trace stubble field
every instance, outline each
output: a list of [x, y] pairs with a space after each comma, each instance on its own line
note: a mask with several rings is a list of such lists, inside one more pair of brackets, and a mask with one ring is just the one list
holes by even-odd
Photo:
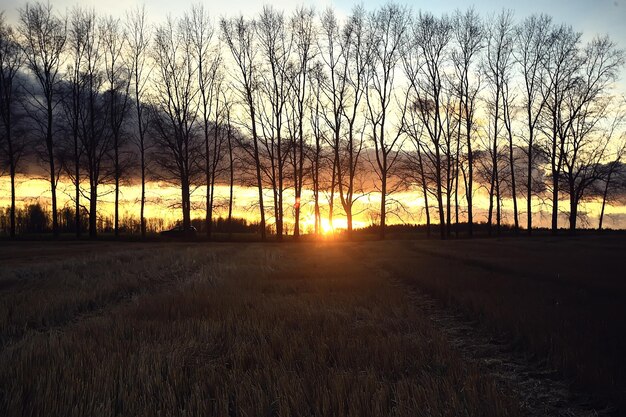
[[584, 415], [623, 413], [626, 337], [626, 283], [621, 272], [626, 243], [622, 238], [588, 239], [515, 239], [439, 242], [428, 241], [190, 244], [136, 243], [1, 243], [0, 253], [0, 416], [139, 416], [172, 415], [259, 416], [461, 416]]

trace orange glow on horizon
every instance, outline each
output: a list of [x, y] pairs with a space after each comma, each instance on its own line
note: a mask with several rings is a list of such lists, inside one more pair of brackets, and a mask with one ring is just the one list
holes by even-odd
[[[149, 182], [146, 186], [145, 218], [150, 219], [162, 219], [165, 227], [175, 224], [182, 216], [178, 204], [180, 200], [180, 189], [167, 183]], [[291, 235], [294, 224], [292, 207], [300, 202], [301, 214], [301, 234], [314, 234], [315, 224], [312, 191], [303, 189], [301, 201], [296, 203], [292, 190], [285, 192], [285, 231]], [[46, 179], [23, 176], [17, 176], [16, 195], [18, 207], [38, 202], [50, 208], [50, 186]], [[420, 192], [405, 191], [394, 194], [394, 199], [401, 201], [406, 209], [401, 216], [389, 215], [387, 224], [425, 224], [424, 202]], [[258, 194], [255, 187], [236, 186], [233, 205], [233, 216], [255, 222], [259, 219], [257, 202]], [[359, 200], [353, 220], [354, 230], [378, 223], [379, 194], [374, 192]], [[337, 198], [332, 224], [329, 219], [327, 202], [323, 198], [320, 202], [321, 210], [320, 235], [330, 236], [347, 229], [347, 220]], [[140, 204], [140, 188], [138, 184], [121, 186], [120, 191], [120, 216], [139, 218]], [[626, 228], [626, 205], [606, 206], [605, 213], [605, 226], [611, 228]], [[98, 201], [98, 212], [101, 216], [112, 217], [114, 202], [113, 186], [101, 185], [101, 198]], [[57, 190], [58, 207], [73, 206], [74, 187], [70, 182], [61, 177]], [[199, 187], [192, 195], [192, 218], [205, 218], [206, 187]], [[215, 217], [227, 215], [229, 188], [225, 185], [216, 185]], [[600, 209], [600, 202], [587, 202], [579, 210], [588, 214], [588, 221], [580, 221], [581, 227], [595, 227]], [[488, 198], [478, 189], [475, 195], [475, 222], [485, 222]], [[534, 226], [545, 227], [550, 224], [549, 203], [534, 208]], [[8, 175], [0, 178], [0, 210], [10, 206], [10, 184]], [[503, 200], [503, 223], [512, 224], [511, 201]], [[273, 225], [271, 191], [267, 189], [265, 194], [268, 224]], [[435, 207], [431, 206], [431, 220], [433, 224], [438, 222]], [[526, 216], [524, 211], [520, 211], [519, 217], [521, 226], [525, 224]], [[567, 226], [567, 218], [560, 217], [560, 226]], [[461, 207], [461, 220], [464, 221], [465, 208]], [[560, 201], [561, 207], [568, 207], [568, 201]], [[84, 198], [82, 204], [88, 207], [88, 201]], [[87, 194], [86, 184], [83, 190]]]

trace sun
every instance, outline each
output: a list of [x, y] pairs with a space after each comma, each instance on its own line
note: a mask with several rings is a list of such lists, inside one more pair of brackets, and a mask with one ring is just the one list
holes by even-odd
[[[326, 218], [321, 218], [319, 226], [319, 234], [325, 236], [331, 236], [336, 232], [336, 228], [335, 221], [331, 222]], [[315, 218], [313, 214], [311, 214], [303, 219], [301, 223], [305, 229], [313, 233], [315, 225]]]
[[321, 231], [323, 235], [330, 235], [334, 234], [335, 230], [334, 226], [328, 219], [322, 218], [320, 224]]

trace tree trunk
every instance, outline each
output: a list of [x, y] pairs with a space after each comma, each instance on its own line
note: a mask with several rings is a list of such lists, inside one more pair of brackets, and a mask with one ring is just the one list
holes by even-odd
[[294, 239], [298, 241], [300, 234], [300, 224], [299, 226], [300, 220], [300, 197], [296, 197], [295, 207], [294, 234]]
[[314, 206], [314, 217], [315, 215], [314, 224], [314, 232], [316, 236], [319, 235], [321, 219], [320, 215], [319, 194], [319, 152], [320, 147], [318, 141], [317, 145], [314, 170]]
[[48, 98], [48, 116], [47, 127], [46, 142], [49, 160], [50, 178], [51, 187], [52, 221], [53, 237], [56, 239], [59, 235], [57, 210], [56, 185], [56, 175], [54, 159], [53, 144], [52, 121], [52, 103], [51, 98]]
[[577, 215], [578, 203], [577, 198], [575, 195], [575, 191], [573, 186], [570, 186], [570, 204], [569, 227], [569, 233], [572, 235], [576, 233], [577, 219]]
[[446, 160], [447, 158], [446, 167], [446, 231], [446, 235], [448, 238], [451, 237], [451, 206], [452, 174], [451, 152], [450, 145], [450, 138], [449, 129], [448, 127], [447, 138], [447, 146], [446, 153], [447, 151]]
[[558, 164], [557, 159], [557, 116], [554, 110], [552, 112], [552, 144], [551, 165], [552, 173], [551, 171], [553, 191], [552, 192], [552, 202], [551, 229], [552, 235], [556, 235], [558, 231], [558, 185], [560, 165], [560, 159]]
[[90, 193], [90, 201], [89, 224], [89, 234], [90, 238], [95, 239], [97, 236], [97, 184], [94, 184], [93, 180], [91, 180]]
[[278, 189], [274, 185], [274, 197], [276, 224], [276, 233], [278, 241], [282, 241], [284, 232], [284, 209], [283, 192], [284, 182], [282, 155], [282, 139], [279, 131], [277, 140], [278, 146], [277, 154], [278, 158]]
[[457, 144], [455, 166], [453, 179], [454, 183], [454, 193], [455, 215], [455, 236], [458, 240], [459, 236], [459, 201], [458, 197], [459, 181], [460, 147], [460, 123], [459, 126], [459, 134], [457, 137]]
[[509, 156], [511, 175], [511, 181], [513, 206], [514, 216], [514, 230], [517, 235], [519, 231], [518, 211], [516, 191], [515, 170], [512, 134], [509, 134]]
[[500, 224], [499, 211], [500, 207], [499, 200], [498, 164], [498, 131], [499, 109], [498, 103], [499, 103], [500, 86], [496, 85], [497, 89], [496, 91], [494, 125], [494, 139], [492, 151], [493, 152], [492, 159], [492, 174], [491, 183], [489, 217], [488, 227], [489, 235], [490, 237], [492, 234], [493, 198], [495, 193], [496, 205], [496, 214], [497, 232], [499, 235], [499, 228]]
[[141, 143], [140, 157], [141, 159], [141, 201], [140, 205], [141, 229], [141, 235], [142, 239], [146, 239], [146, 230], [145, 207], [145, 176], [146, 178], [145, 171], [145, 152], [144, 148], [143, 139], [140, 139]]
[[608, 195], [609, 186], [612, 174], [612, 170], [610, 170], [606, 181], [605, 186], [603, 193], [602, 203], [601, 210], [599, 218], [599, 223], [598, 230], [601, 231], [603, 226], [603, 220], [605, 209], [607, 199]]
[[489, 193], [489, 201], [488, 218], [487, 225], [488, 231], [488, 235], [491, 236], [492, 234], [492, 228], [493, 210], [493, 206], [494, 190], [495, 186], [494, 181], [494, 175], [495, 175], [492, 171], [491, 175]]
[[552, 199], [553, 203], [552, 211], [551, 226], [552, 235], [556, 235], [558, 231], [558, 174], [553, 173], [553, 179], [552, 183], [553, 187]]
[[387, 181], [387, 171], [381, 173], [382, 180], [381, 187], [381, 204], [380, 211], [381, 209], [380, 230], [380, 239], [383, 240], [385, 239], [386, 219], [386, 203]]
[[205, 172], [206, 194], [205, 221], [205, 232], [208, 240], [211, 238], [211, 234], [210, 223], [212, 222], [211, 215], [211, 205], [210, 184], [211, 180], [210, 175], [210, 152], [208, 131], [207, 122], [205, 118], [204, 128], [205, 130], [205, 149], [206, 161]]
[[114, 234], [115, 238], [119, 238], [119, 183], [120, 178], [119, 155], [119, 148], [118, 135], [116, 132], [114, 135], [114, 140], [115, 174], [115, 189], [114, 228]]
[[210, 196], [209, 214], [208, 235], [209, 239], [212, 237], [213, 221], [212, 222], [214, 207], [214, 203], [215, 181], [215, 174], [214, 172], [211, 179], [210, 190]]
[[424, 206], [426, 217], [426, 229], [427, 237], [430, 237], [431, 231], [431, 223], [429, 207], [428, 198], [428, 190], [423, 165], [423, 161], [419, 144], [417, 148], [419, 166], [420, 168], [420, 175], [422, 190], [424, 198]]
[[496, 232], [499, 237], [501, 230], [501, 199], [500, 184], [500, 180], [498, 172], [496, 170]]
[[[259, 204], [261, 227], [261, 240], [265, 241], [266, 239], [265, 220], [265, 216], [263, 200], [263, 187], [261, 174], [260, 159], [258, 149], [258, 140], [256, 137], [256, 131], [254, 137], [254, 147], [256, 170], [257, 180], [257, 184], [259, 199]], [[253, 124], [254, 127], [254, 121]]]
[[233, 174], [231, 169], [230, 183], [229, 186], [229, 195], [228, 216], [228, 232], [229, 240], [232, 239], [232, 221], [233, 199]]
[[229, 155], [229, 193], [228, 216], [228, 232], [229, 240], [233, 239], [232, 238], [232, 212], [233, 206], [234, 172], [234, 165], [232, 144], [231, 137], [230, 125], [230, 121], [228, 121], [227, 129], [227, 135]]
[[[299, 122], [299, 159], [296, 180], [297, 185], [296, 190], [296, 199], [295, 222], [294, 238], [298, 239], [300, 235], [300, 220], [301, 208], [302, 204], [301, 200], [304, 172], [303, 173], [304, 159], [304, 145], [303, 118], [304, 116], [302, 110], [301, 111], [301, 118]], [[300, 104], [301, 109], [302, 108], [302, 104]]]
[[[333, 163], [331, 179], [331, 189], [330, 191], [329, 206], [328, 208], [329, 210], [328, 214], [329, 226], [334, 235], [333, 213], [334, 207], [334, 197], [336, 184], [337, 174], [337, 159], [333, 159]], [[351, 216], [348, 220], [348, 227], [351, 228]]]
[[50, 165], [51, 172], [50, 176], [51, 188], [52, 210], [52, 216], [53, 236], [55, 239], [59, 237], [58, 222], [57, 209], [56, 186], [56, 181], [54, 169], [55, 169], [55, 164], [51, 158]]
[[294, 185], [294, 199], [295, 197], [294, 206], [294, 227], [293, 236], [294, 240], [298, 240], [299, 236], [299, 214], [298, 179], [298, 169], [297, 165], [298, 163], [297, 152], [297, 148], [294, 143], [293, 148], [293, 163]]
[[466, 188], [466, 198], [468, 205], [468, 233], [471, 238], [473, 235], [473, 189], [472, 191], [473, 184], [473, 154], [471, 142], [471, 128], [469, 120], [466, 125], [467, 140], [468, 154], [468, 184]]
[[[11, 196], [10, 219], [10, 237], [15, 239], [16, 235], [16, 207], [15, 184], [15, 165], [12, 151], [10, 148], [10, 176]], [[8, 145], [11, 147], [11, 144]]]
[[81, 233], [81, 227], [80, 204], [80, 167], [79, 154], [78, 135], [76, 131], [74, 134], [74, 147], [75, 169], [75, 219], [76, 237], [80, 239]]
[[437, 189], [436, 189], [439, 214], [440, 234], [441, 239], [445, 239], [445, 223], [443, 203], [442, 195], [441, 172], [441, 160], [439, 152], [439, 148], [438, 145], [435, 149], [436, 170], [437, 184]]
[[527, 177], [527, 234], [530, 235], [532, 234], [532, 173], [533, 151], [533, 144], [534, 134], [533, 129], [530, 129], [529, 134], [528, 154]]
[[185, 233], [189, 230], [191, 225], [190, 212], [190, 194], [189, 196], [190, 189], [189, 184], [187, 178], [182, 178], [181, 190], [182, 196], [182, 203], [183, 225], [183, 229]]

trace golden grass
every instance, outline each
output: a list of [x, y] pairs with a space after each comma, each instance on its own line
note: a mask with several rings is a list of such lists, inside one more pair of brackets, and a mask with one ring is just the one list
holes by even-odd
[[[72, 293], [78, 305], [117, 292], [132, 271], [140, 277], [133, 281], [132, 297], [103, 304], [97, 313], [78, 316], [65, 312], [55, 327], [17, 333], [0, 353], [0, 414], [40, 416], [153, 416], [157, 415], [274, 416], [515, 416], [521, 414], [516, 400], [471, 364], [466, 364], [425, 316], [411, 304], [402, 287], [391, 282], [381, 266], [371, 264], [371, 247], [356, 243], [208, 246], [127, 255], [123, 260], [87, 258], [66, 281], [63, 273], [19, 278], [34, 283], [18, 287], [21, 295], [13, 311], [27, 311], [25, 304], [41, 303], [37, 313], [20, 313], [18, 322], [41, 321], [45, 311], [77, 311], [59, 307], [72, 304]], [[35, 281], [52, 288], [52, 295], [46, 298]], [[91, 282], [89, 292], [79, 285], [80, 279]], [[47, 271], [65, 270], [57, 263]], [[5, 290], [3, 300], [13, 291]], [[57, 304], [57, 296], [67, 300]]]

